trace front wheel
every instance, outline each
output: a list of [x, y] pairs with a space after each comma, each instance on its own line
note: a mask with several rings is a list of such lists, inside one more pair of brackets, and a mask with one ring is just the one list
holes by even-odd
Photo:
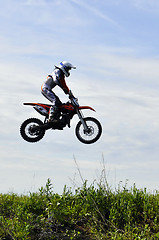
[[77, 137], [82, 143], [89, 144], [96, 142], [100, 137], [102, 132], [102, 127], [100, 123], [97, 119], [90, 117], [86, 117], [88, 118], [84, 118], [84, 120], [86, 124], [88, 129], [86, 131], [84, 128], [81, 122], [82, 121], [79, 121], [76, 127], [76, 135]]
[[24, 140], [25, 140], [32, 143], [35, 142], [36, 142], [42, 139], [45, 133], [45, 130], [38, 127], [41, 125], [43, 125], [43, 122], [40, 120], [36, 118], [31, 118], [26, 120], [25, 120], [21, 126], [20, 129], [20, 133]]

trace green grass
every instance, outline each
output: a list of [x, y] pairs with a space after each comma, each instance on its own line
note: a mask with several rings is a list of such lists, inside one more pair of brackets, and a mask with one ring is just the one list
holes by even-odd
[[146, 189], [137, 189], [135, 185], [129, 189], [125, 186], [119, 186], [117, 190], [112, 190], [107, 183], [100, 182], [96, 188], [94, 184], [87, 186], [87, 181], [84, 181], [82, 187], [78, 188], [73, 191], [65, 186], [62, 195], [53, 192], [53, 187], [49, 178], [45, 187], [40, 188], [38, 193], [31, 193], [27, 195], [18, 195], [13, 193], [5, 194], [0, 194], [0, 240], [11, 240], [9, 239], [24, 240], [29, 239], [33, 240], [62, 239], [92, 239], [96, 240], [101, 239], [119, 239], [123, 240], [136, 239], [159, 239], [159, 196], [158, 192], [152, 193], [147, 192]]

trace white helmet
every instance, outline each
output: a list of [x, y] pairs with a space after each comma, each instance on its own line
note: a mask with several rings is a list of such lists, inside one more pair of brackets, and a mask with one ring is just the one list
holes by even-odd
[[76, 69], [76, 67], [75, 67], [70, 63], [66, 61], [63, 61], [59, 64], [61, 65], [57, 67], [60, 68], [62, 70], [66, 77], [69, 77], [70, 73], [69, 71], [73, 68], [74, 69]]

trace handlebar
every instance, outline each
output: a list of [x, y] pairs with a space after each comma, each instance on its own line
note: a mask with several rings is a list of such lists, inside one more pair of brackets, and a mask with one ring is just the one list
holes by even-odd
[[69, 92], [69, 98], [74, 106], [79, 107], [78, 99], [74, 97], [74, 96], [71, 90]]

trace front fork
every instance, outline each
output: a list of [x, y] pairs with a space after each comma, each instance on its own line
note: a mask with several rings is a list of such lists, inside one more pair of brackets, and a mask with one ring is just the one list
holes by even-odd
[[88, 131], [88, 127], [85, 121], [84, 122], [84, 117], [82, 113], [77, 109], [76, 108], [77, 114], [83, 126], [84, 130], [84, 132], [87, 132]]

